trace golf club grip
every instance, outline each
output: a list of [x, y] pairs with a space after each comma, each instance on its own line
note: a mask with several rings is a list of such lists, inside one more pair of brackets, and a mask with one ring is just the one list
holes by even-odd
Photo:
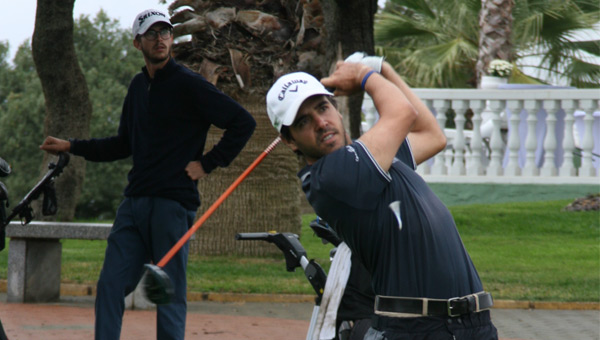
[[254, 161], [226, 190], [206, 211], [182, 237], [164, 256], [157, 264], [158, 267], [164, 267], [170, 260], [183, 246], [191, 237], [194, 233], [212, 214], [233, 191], [248, 175], [274, 148], [282, 139], [278, 136]]
[[235, 239], [238, 240], [268, 240], [268, 239], [271, 234], [264, 232], [252, 232], [250, 233], [240, 233], [236, 234]]

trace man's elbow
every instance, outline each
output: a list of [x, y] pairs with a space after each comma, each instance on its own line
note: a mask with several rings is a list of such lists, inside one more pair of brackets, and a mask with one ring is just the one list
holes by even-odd
[[447, 145], [447, 138], [444, 133], [441, 129], [438, 129], [437, 133], [432, 137], [434, 137], [432, 143], [435, 149], [435, 153], [437, 153], [445, 149]]

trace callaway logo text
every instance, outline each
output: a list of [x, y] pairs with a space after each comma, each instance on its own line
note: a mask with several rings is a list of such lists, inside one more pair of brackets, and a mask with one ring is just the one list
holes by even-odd
[[[283, 101], [285, 98], [285, 94], [289, 87], [293, 85], [294, 84], [307, 84], [307, 81], [302, 79], [297, 79], [299, 80], [292, 80], [283, 85], [281, 90], [278, 96], [278, 100]], [[292, 90], [289, 91], [295, 92], [297, 91], [297, 87], [292, 91]]]

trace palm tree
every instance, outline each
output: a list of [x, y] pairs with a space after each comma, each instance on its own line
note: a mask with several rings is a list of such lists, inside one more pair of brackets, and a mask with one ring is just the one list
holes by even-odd
[[[240, 103], [253, 115], [257, 122], [257, 129], [246, 147], [230, 166], [211, 174], [208, 181], [200, 181], [199, 187], [203, 204], [199, 214], [220, 195], [277, 135], [267, 118], [265, 103], [265, 94], [276, 78], [288, 72], [302, 70], [310, 73], [319, 78], [327, 75], [335, 59], [342, 58], [356, 50], [373, 51], [373, 28], [376, 0], [352, 0], [340, 5], [335, 0], [311, 1], [283, 0], [267, 0], [256, 2], [241, 0], [219, 0], [207, 1], [175, 0], [169, 7], [176, 37], [191, 35], [191, 41], [175, 43], [173, 52], [177, 59], [202, 75]], [[268, 244], [234, 241], [235, 232], [278, 230], [300, 234], [301, 221], [300, 208], [303, 197], [296, 174], [301, 162], [287, 147], [279, 146], [250, 175], [212, 216], [198, 232], [197, 239], [191, 242], [191, 251], [202, 254], [220, 254], [229, 253], [252, 254], [277, 253], [276, 249]], [[215, 129], [209, 133], [208, 147], [216, 142], [222, 132]], [[341, 36], [338, 32], [346, 32], [338, 47], [331, 41]], [[342, 9], [353, 8], [354, 16], [348, 16]], [[324, 7], [332, 15], [324, 15]], [[336, 21], [343, 15], [344, 23]], [[349, 33], [348, 25], [355, 28]]]
[[[482, 5], [480, 0], [389, 0], [386, 7], [375, 23], [375, 36], [379, 53], [385, 54], [414, 87], [476, 87], [478, 51], [480, 31], [478, 21]], [[571, 37], [579, 30], [590, 29], [599, 22], [599, 6], [597, 2], [586, 0], [532, 0], [528, 1], [515, 1], [512, 11], [512, 44], [513, 62], [520, 68], [527, 66], [566, 78], [571, 85], [600, 87], [600, 70], [597, 65], [585, 59], [584, 54], [600, 57], [600, 42], [596, 40], [584, 42], [572, 41]], [[528, 57], [537, 57], [536, 65], [528, 65]]]

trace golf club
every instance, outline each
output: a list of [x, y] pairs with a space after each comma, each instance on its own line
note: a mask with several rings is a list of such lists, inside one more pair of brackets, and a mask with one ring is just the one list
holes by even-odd
[[254, 161], [226, 190], [206, 211], [169, 251], [163, 257], [156, 265], [150, 264], [145, 265], [146, 271], [143, 278], [143, 287], [145, 294], [149, 300], [156, 304], [166, 304], [170, 302], [174, 292], [172, 284], [169, 277], [162, 269], [173, 257], [212, 214], [249, 174], [275, 147], [281, 141], [281, 137], [277, 137]]

